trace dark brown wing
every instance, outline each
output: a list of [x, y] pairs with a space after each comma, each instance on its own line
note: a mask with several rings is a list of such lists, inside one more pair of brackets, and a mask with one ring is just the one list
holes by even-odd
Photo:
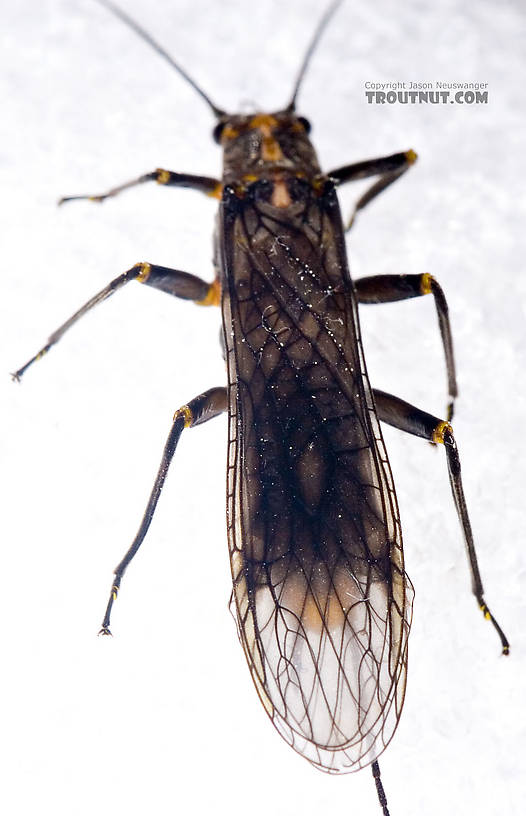
[[230, 387], [230, 415], [227, 494], [230, 556], [240, 637], [259, 696], [279, 732], [300, 753], [324, 771], [356, 771], [379, 756], [394, 733], [404, 698], [412, 588], [404, 572], [400, 527], [392, 479], [363, 362], [357, 314], [345, 258], [339, 208], [330, 183], [319, 197], [306, 188], [289, 207], [272, 207], [262, 185], [253, 185], [252, 195], [241, 200], [227, 190], [222, 207], [223, 316]]

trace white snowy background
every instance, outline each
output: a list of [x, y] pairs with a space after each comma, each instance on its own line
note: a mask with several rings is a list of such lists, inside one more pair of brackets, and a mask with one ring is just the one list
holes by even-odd
[[[220, 173], [220, 151], [210, 138], [214, 118], [193, 91], [121, 23], [91, 0], [19, 0], [2, 6], [0, 147], [2, 257], [0, 338], [2, 502], [0, 725], [0, 810], [10, 816], [52, 812], [55, 816], [182, 814], [375, 816], [379, 809], [370, 772], [338, 778], [323, 776], [299, 757], [276, 735], [255, 694], [226, 604], [230, 594], [224, 511], [226, 423], [223, 417], [183, 436], [147, 541], [126, 576], [113, 616], [114, 639], [96, 638], [114, 568], [136, 531], [175, 409], [194, 395], [226, 380], [218, 341], [219, 311], [196, 308], [135, 283], [93, 312], [16, 386], [7, 377], [42, 345], [48, 334], [109, 280], [142, 259], [212, 277], [210, 260], [215, 204], [196, 193], [144, 186], [100, 206], [78, 203], [57, 209], [61, 194], [95, 193], [157, 167], [210, 175]], [[387, 428], [385, 434], [400, 500], [408, 570], [416, 590], [406, 705], [397, 734], [380, 762], [392, 816], [524, 814], [526, 730], [525, 604], [525, 357], [524, 48], [526, 24], [523, 2], [346, 0], [320, 45], [302, 89], [298, 108], [313, 121], [313, 136], [324, 169], [414, 147], [419, 163], [361, 215], [348, 241], [353, 275], [432, 272], [442, 284], [450, 305], [461, 391], [454, 423], [487, 599], [513, 644], [510, 658], [502, 658], [497, 637], [476, 607], [442, 451]], [[127, 9], [175, 55], [220, 106], [233, 110], [251, 103], [266, 110], [283, 106], [323, 3], [312, 0], [223, 0], [121, 0]], [[428, 299], [362, 309], [362, 327], [372, 383], [439, 415], [445, 411], [445, 374], [433, 303]], [[365, 81], [488, 81], [488, 105], [367, 105]], [[357, 185], [341, 191], [346, 213], [364, 188]]]

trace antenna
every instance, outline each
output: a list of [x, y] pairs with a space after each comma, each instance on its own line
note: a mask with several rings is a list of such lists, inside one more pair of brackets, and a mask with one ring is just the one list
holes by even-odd
[[291, 100], [285, 110], [292, 113], [295, 109], [296, 99], [302, 82], [310, 62], [312, 56], [318, 45], [322, 35], [331, 18], [341, 4], [343, 0], [335, 0], [324, 13], [317, 26], [310, 43], [307, 49], [295, 83]]
[[227, 114], [225, 111], [215, 105], [210, 98], [187, 72], [154, 40], [152, 36], [124, 11], [118, 6], [108, 0], [94, 0], [116, 16], [138, 35], [142, 39], [147, 43], [177, 71], [194, 89], [210, 107], [215, 116], [219, 119]]

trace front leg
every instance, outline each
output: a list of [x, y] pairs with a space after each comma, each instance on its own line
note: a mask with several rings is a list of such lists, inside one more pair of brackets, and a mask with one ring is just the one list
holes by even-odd
[[347, 232], [351, 228], [358, 212], [407, 171], [417, 158], [417, 154], [411, 149], [407, 151], [380, 158], [368, 160], [337, 168], [329, 173], [329, 177], [335, 180], [337, 184], [341, 184], [377, 175], [381, 176], [361, 197], [356, 204], [353, 212], [346, 227]]
[[221, 198], [222, 188], [221, 182], [214, 178], [174, 172], [162, 169], [158, 169], [115, 187], [102, 194], [69, 196], [61, 198], [57, 204], [61, 205], [64, 203], [76, 200], [86, 200], [101, 203], [108, 198], [113, 197], [128, 189], [150, 181], [155, 181], [160, 185], [173, 186], [194, 189], [214, 198]]

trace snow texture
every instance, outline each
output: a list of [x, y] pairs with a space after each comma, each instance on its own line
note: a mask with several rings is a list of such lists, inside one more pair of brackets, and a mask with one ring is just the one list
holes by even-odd
[[[97, 639], [113, 568], [134, 536], [175, 408], [225, 378], [218, 340], [219, 317], [133, 283], [86, 318], [16, 387], [6, 375], [30, 357], [61, 322], [108, 281], [140, 259], [177, 267], [209, 278], [215, 204], [196, 193], [145, 186], [99, 206], [82, 203], [56, 208], [60, 195], [100, 191], [157, 167], [211, 175], [220, 173], [220, 151], [210, 138], [214, 118], [196, 94], [121, 23], [93, 0], [19, 0], [2, 8], [1, 143], [3, 262], [1, 309], [3, 555], [2, 560], [2, 720], [0, 809], [11, 816], [52, 811], [57, 816], [166, 813], [267, 816], [380, 813], [370, 772], [333, 779], [319, 773], [292, 752], [272, 728], [254, 691], [226, 604], [230, 592], [224, 511], [226, 423], [222, 418], [184, 435], [147, 541], [127, 575], [113, 616], [114, 639]], [[454, 424], [488, 603], [510, 637], [511, 657], [502, 658], [496, 635], [476, 609], [442, 451], [389, 429], [385, 432], [403, 520], [407, 568], [416, 590], [407, 697], [399, 731], [380, 762], [392, 816], [463, 814], [521, 816], [525, 799], [525, 569], [524, 522], [525, 316], [523, 155], [525, 142], [524, 73], [525, 16], [523, 2], [346, 0], [326, 33], [301, 90], [299, 108], [310, 119], [323, 168], [412, 148], [420, 155], [414, 168], [361, 214], [348, 242], [353, 275], [431, 272], [449, 297], [461, 391]], [[276, 109], [286, 103], [302, 53], [325, 3], [309, 0], [245, 2], [241, 0], [127, 0], [124, 6], [176, 56], [221, 107]], [[433, 304], [429, 299], [361, 309], [364, 340], [372, 383], [439, 415], [445, 410], [445, 376]], [[487, 105], [368, 105], [364, 82], [487, 81]], [[356, 184], [340, 194], [346, 212], [364, 189]]]

